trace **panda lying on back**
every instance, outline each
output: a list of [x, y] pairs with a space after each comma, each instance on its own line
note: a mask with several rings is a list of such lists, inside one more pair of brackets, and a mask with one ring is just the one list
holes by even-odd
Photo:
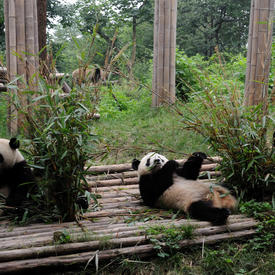
[[184, 164], [181, 168], [176, 160], [169, 160], [165, 157], [154, 152], [150, 152], [140, 160], [134, 159], [132, 162], [132, 168], [138, 171], [140, 193], [145, 205], [152, 207], [160, 207], [183, 210], [192, 217], [199, 220], [208, 221], [215, 225], [220, 225], [225, 224], [230, 213], [229, 209], [234, 209], [236, 206], [236, 200], [227, 189], [221, 186], [210, 183], [205, 183], [197, 180], [203, 160], [206, 159], [206, 154], [199, 152], [193, 153]]
[[7, 195], [6, 204], [10, 206], [19, 206], [26, 197], [28, 191], [30, 187], [29, 183], [34, 182], [34, 177], [31, 168], [28, 166], [26, 161], [23, 156], [18, 149], [19, 147], [19, 141], [15, 138], [11, 138], [10, 140], [6, 139], [0, 139], [0, 193]]

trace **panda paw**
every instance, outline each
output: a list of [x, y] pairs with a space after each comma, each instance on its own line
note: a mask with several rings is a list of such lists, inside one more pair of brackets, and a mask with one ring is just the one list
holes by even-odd
[[174, 172], [179, 166], [178, 162], [174, 160], [169, 160], [168, 163], [167, 161], [163, 167], [165, 170], [169, 171]]
[[217, 226], [220, 225], [225, 225], [228, 217], [230, 215], [230, 211], [229, 210], [225, 208], [221, 208], [217, 213], [217, 215], [215, 219], [215, 220], [212, 221], [212, 224]]

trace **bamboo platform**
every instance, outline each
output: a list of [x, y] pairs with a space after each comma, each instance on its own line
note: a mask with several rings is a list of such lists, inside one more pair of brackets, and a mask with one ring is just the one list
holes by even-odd
[[[131, 164], [120, 164], [118, 165], [96, 166], [90, 168], [91, 175], [87, 176], [89, 188], [99, 196], [97, 205], [91, 204], [89, 210], [83, 215], [83, 219], [75, 222], [48, 224], [35, 224], [19, 227], [12, 227], [7, 223], [1, 223], [0, 228], [0, 274], [19, 273], [27, 272], [31, 273], [50, 269], [55, 270], [62, 270], [76, 266], [98, 266], [104, 261], [110, 261], [117, 257], [126, 257], [137, 256], [141, 258], [155, 255], [156, 252], [150, 240], [147, 229], [153, 226], [162, 225], [166, 227], [173, 226], [191, 225], [195, 227], [193, 239], [180, 241], [179, 246], [183, 248], [191, 245], [202, 245], [230, 239], [245, 237], [255, 234], [256, 221], [243, 215], [230, 215], [227, 226], [213, 226], [209, 223], [185, 218], [184, 214], [169, 210], [151, 209], [143, 205], [139, 196], [136, 171], [131, 171]], [[214, 171], [218, 157], [211, 163], [203, 163], [201, 175], [214, 176], [218, 173]], [[66, 242], [59, 242], [61, 235], [68, 238]], [[162, 235], [157, 235], [153, 238], [161, 239]]]

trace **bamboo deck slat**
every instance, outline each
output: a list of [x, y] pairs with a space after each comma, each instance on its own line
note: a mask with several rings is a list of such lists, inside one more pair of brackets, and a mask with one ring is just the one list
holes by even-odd
[[[90, 168], [91, 173], [96, 174], [87, 176], [88, 183], [91, 191], [99, 195], [97, 211], [92, 210], [93, 206], [91, 203], [91, 210], [85, 213], [82, 220], [78, 222], [72, 222], [49, 224], [33, 224], [28, 226], [12, 227], [7, 223], [0, 226], [0, 273], [32, 272], [36, 270], [65, 268], [73, 265], [86, 264], [90, 261], [89, 265], [95, 265], [94, 256], [101, 261], [110, 260], [115, 257], [137, 255], [141, 258], [147, 256], [151, 256], [155, 254], [154, 248], [149, 239], [146, 229], [151, 226], [159, 225], [168, 226], [180, 226], [189, 224], [195, 226], [194, 239], [181, 241], [179, 244], [182, 248], [186, 246], [205, 243], [212, 243], [229, 239], [247, 237], [255, 233], [256, 221], [243, 215], [231, 215], [226, 226], [211, 226], [208, 222], [186, 219], [186, 214], [160, 209], [151, 209], [143, 205], [140, 199], [136, 171], [131, 171], [129, 164], [95, 167]], [[71, 243], [57, 244], [54, 240], [54, 234], [64, 232], [70, 236]], [[202, 168], [202, 172], [213, 172], [217, 164], [205, 163]], [[157, 235], [153, 237], [159, 239], [162, 235]]]

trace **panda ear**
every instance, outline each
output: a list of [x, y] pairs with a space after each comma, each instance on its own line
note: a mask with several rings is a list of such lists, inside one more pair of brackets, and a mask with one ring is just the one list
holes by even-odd
[[14, 149], [14, 150], [19, 148], [20, 144], [19, 140], [18, 140], [15, 138], [11, 138], [9, 144], [12, 149]]
[[194, 152], [193, 151], [192, 156], [199, 157], [202, 159], [207, 159], [207, 155], [205, 153], [201, 152]]
[[133, 159], [132, 163], [132, 167], [134, 170], [138, 170], [138, 167], [140, 163], [140, 161], [136, 159]]

